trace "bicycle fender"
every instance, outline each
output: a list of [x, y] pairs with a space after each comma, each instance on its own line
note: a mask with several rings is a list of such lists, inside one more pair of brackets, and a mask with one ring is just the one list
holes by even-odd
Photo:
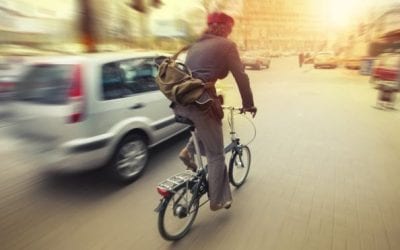
[[165, 209], [165, 208], [167, 205], [167, 200], [165, 199], [161, 199], [159, 205], [154, 209], [155, 210], [153, 211], [158, 213], [164, 209]]

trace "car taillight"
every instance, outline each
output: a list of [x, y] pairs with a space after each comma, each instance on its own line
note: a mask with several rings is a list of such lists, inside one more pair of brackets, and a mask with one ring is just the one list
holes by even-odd
[[376, 67], [372, 68], [372, 75], [373, 77], [377, 77], [378, 73], [378, 69], [379, 68]]
[[16, 83], [10, 82], [0, 82], [0, 92], [3, 91], [5, 92], [10, 91], [14, 88], [15, 84]]
[[84, 118], [85, 105], [84, 100], [84, 92], [82, 78], [81, 66], [80, 65], [76, 65], [73, 70], [72, 80], [70, 88], [68, 92], [68, 98], [70, 105], [71, 103], [72, 109], [71, 114], [68, 116], [67, 121], [69, 123], [76, 123], [82, 121]]

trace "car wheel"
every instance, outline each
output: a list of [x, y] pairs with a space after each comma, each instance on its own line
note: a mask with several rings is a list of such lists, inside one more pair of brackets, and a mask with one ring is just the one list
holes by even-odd
[[262, 64], [258, 63], [253, 67], [257, 70], [261, 70], [261, 65]]
[[138, 134], [130, 134], [125, 137], [118, 145], [116, 149], [110, 165], [110, 169], [115, 179], [120, 182], [131, 182], [138, 178], [143, 172], [146, 166], [148, 158], [149, 153], [148, 148], [146, 141], [144, 137]]

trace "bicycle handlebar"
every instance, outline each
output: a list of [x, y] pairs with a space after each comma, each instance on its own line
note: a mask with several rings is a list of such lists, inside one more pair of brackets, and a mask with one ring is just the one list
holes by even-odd
[[235, 106], [230, 106], [222, 105], [222, 108], [225, 109], [229, 110], [238, 111], [242, 112], [244, 109], [243, 108], [233, 107]]
[[240, 108], [232, 106], [228, 106], [222, 105], [222, 108], [225, 109], [232, 111], [239, 111], [240, 114], [244, 114], [247, 113], [247, 112], [252, 114], [253, 118], [255, 117], [257, 110], [257, 109], [258, 108], [254, 107], [250, 109]]

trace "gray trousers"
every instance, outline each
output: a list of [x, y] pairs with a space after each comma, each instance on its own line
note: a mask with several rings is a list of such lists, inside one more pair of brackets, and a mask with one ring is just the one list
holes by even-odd
[[[208, 113], [201, 112], [195, 105], [190, 105], [186, 106], [176, 105], [174, 108], [175, 113], [192, 120], [195, 125], [196, 131], [196, 138], [198, 139], [202, 153], [206, 155], [208, 166], [209, 196], [210, 202], [210, 207], [216, 207], [224, 204], [232, 199], [227, 170], [225, 163], [222, 127], [222, 122]], [[191, 154], [195, 153], [192, 137], [187, 144], [187, 148]]]

